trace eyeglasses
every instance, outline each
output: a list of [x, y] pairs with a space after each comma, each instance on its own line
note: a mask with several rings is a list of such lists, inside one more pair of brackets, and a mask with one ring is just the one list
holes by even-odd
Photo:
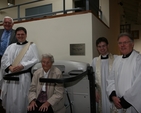
[[9, 22], [4, 22], [3, 24], [11, 25], [13, 23]]
[[118, 45], [123, 45], [121, 44], [126, 45], [132, 41], [126, 41], [124, 42], [118, 42]]

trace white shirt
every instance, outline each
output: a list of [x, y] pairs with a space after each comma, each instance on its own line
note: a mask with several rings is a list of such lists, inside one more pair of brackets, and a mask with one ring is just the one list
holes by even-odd
[[[47, 73], [44, 71], [44, 78], [48, 78], [48, 75], [50, 71], [49, 69]], [[42, 87], [42, 91], [46, 91], [46, 83], [44, 83]]]

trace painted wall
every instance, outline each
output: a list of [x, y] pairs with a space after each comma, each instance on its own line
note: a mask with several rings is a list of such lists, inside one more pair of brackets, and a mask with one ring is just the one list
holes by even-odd
[[[68, 16], [55, 18], [42, 20], [38, 21], [28, 22], [19, 24], [15, 24], [14, 27], [15, 28], [22, 26], [26, 28], [28, 32], [28, 36], [27, 39], [36, 43], [38, 47], [41, 56], [42, 53], [52, 53], [55, 57], [55, 59], [73, 60], [77, 61], [81, 61], [90, 63], [92, 59], [92, 17], [91, 19], [92, 15], [91, 13], [86, 13], [88, 14], [76, 15]], [[85, 44], [85, 55], [83, 56], [70, 56], [70, 44], [80, 44], [83, 43]]]

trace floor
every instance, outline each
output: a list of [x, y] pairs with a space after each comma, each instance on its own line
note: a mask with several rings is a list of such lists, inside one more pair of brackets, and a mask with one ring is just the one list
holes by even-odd
[[6, 113], [1, 104], [1, 99], [0, 102], [0, 113]]
[[5, 111], [2, 107], [1, 105], [0, 107], [0, 113], [7, 113]]

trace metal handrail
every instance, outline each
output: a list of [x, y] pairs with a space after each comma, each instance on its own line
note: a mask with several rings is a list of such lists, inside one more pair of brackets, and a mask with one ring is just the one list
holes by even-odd
[[[63, 13], [64, 12], [64, 10], [60, 10], [62, 11], [51, 12], [38, 14], [29, 16], [21, 17], [20, 19], [32, 18], [40, 16], [53, 15], [57, 14], [58, 13]], [[66, 12], [72, 11], [83, 10], [82, 8], [75, 8], [66, 10], [65, 11]]]
[[[66, 10], [65, 8], [66, 4], [65, 6], [66, 1], [65, 3], [66, 0], [63, 0], [63, 10], [52, 12], [38, 14], [29, 16], [21, 17], [20, 16], [20, 6], [21, 6], [33, 3], [43, 1], [45, 0], [35, 0], [33, 1], [20, 4], [7, 7], [3, 8], [0, 8], [0, 11], [6, 9], [17, 7], [17, 18], [12, 19], [15, 20], [21, 21], [23, 19], [32, 18], [37, 17], [41, 16], [39, 17], [44, 16], [42, 17], [49, 15], [57, 15], [55, 14], [60, 13], [67, 14], [67, 12], [72, 11], [78, 11], [89, 10], [89, 0], [84, 1], [86, 2], [86, 9], [84, 9], [80, 7], [69, 9]], [[102, 12], [99, 8], [98, 10], [100, 14], [100, 19], [102, 19]], [[1, 20], [0, 22], [2, 22]]]
[[[35, 0], [33, 1], [20, 4], [7, 7], [3, 8], [0, 8], [0, 11], [6, 9], [17, 7], [17, 14], [18, 18], [13, 20], [20, 20], [20, 6], [21, 6], [33, 3], [43, 1], [45, 0]], [[1, 20], [0, 22], [2, 22]]]
[[[53, 15], [58, 14], [56, 13], [61, 13], [65, 14], [70, 11], [76, 11], [80, 10], [80, 11], [84, 10], [84, 9], [80, 7], [69, 9], [66, 10], [65, 7], [65, 0], [63, 0], [63, 10], [54, 12], [43, 13], [29, 16], [21, 17], [20, 16], [20, 6], [21, 6], [33, 3], [43, 1], [45, 0], [36, 0], [29, 2], [20, 4], [7, 7], [3, 8], [0, 8], [0, 11], [6, 9], [17, 7], [17, 18], [12, 19], [15, 20], [21, 21], [19, 20], [23, 19], [32, 18], [39, 16]], [[2, 22], [1, 20], [0, 22]]]
[[[12, 19], [15, 20], [20, 20], [24, 19], [37, 17], [41, 16], [52, 15], [56, 15], [58, 13], [63, 13], [65, 11], [63, 10], [59, 11], [52, 12], [44, 13], [33, 15], [22, 17]], [[66, 13], [70, 11], [75, 11], [82, 10], [80, 11], [85, 10], [83, 8], [79, 7], [78, 8], [74, 8], [65, 10]], [[1, 20], [0, 22], [2, 22]]]
[[24, 3], [16, 5], [10, 6], [4, 8], [0, 8], [0, 10], [8, 9], [11, 8], [21, 6], [33, 3], [43, 1], [45, 0], [35, 0], [33, 1]]

